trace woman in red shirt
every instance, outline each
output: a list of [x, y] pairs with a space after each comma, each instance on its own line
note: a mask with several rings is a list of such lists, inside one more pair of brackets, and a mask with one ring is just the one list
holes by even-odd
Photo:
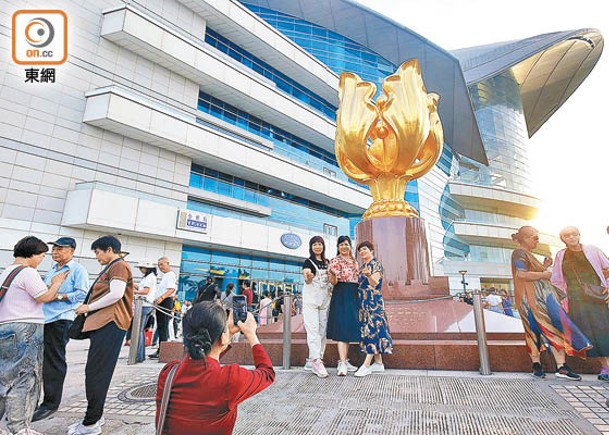
[[[237, 417], [237, 405], [265, 389], [273, 383], [275, 376], [271, 361], [256, 335], [256, 322], [252, 314], [248, 313], [246, 323], [240, 322], [236, 327], [233, 323], [232, 313], [227, 317], [223, 306], [213, 302], [196, 303], [186, 314], [183, 321], [184, 333], [184, 343], [187, 354], [183, 360], [171, 362], [164, 367], [159, 376], [157, 391], [157, 415], [155, 420], [158, 425], [160, 404], [166, 379], [172, 367], [178, 365], [173, 384], [162, 434], [231, 434]], [[221, 366], [219, 360], [222, 353], [227, 350], [233, 334], [241, 331], [252, 348], [255, 370], [245, 369], [236, 364]]]

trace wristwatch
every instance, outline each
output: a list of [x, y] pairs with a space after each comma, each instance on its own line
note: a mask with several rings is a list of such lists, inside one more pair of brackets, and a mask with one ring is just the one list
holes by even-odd
[[56, 297], [57, 300], [61, 301], [68, 298], [67, 297], [67, 296], [63, 294], [58, 293]]

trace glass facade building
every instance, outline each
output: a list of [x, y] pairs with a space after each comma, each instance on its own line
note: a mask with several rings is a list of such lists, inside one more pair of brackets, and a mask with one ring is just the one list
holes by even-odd
[[[122, 2], [111, 9], [103, 0], [65, 3], [67, 14], [97, 25], [81, 27], [74, 42], [74, 57], [88, 61], [66, 64], [57, 83], [48, 83], [43, 94], [8, 73], [2, 85], [5, 116], [0, 119], [3, 170], [0, 174], [0, 227], [5, 243], [0, 246], [2, 265], [12, 261], [12, 248], [26, 230], [50, 239], [68, 235], [82, 247], [104, 234], [120, 234], [133, 266], [138, 259], [168, 256], [181, 278], [181, 294], [190, 296], [206, 275], [216, 276], [222, 285], [251, 278], [258, 290], [301, 289], [300, 266], [308, 253], [308, 239], [323, 234], [332, 257], [338, 235], [351, 234], [371, 201], [369, 190], [346, 179], [333, 154], [339, 74], [348, 70], [377, 85], [407, 59], [418, 58], [427, 91], [439, 94], [445, 145], [442, 157], [428, 175], [408, 184], [404, 198], [417, 209], [426, 224], [433, 275], [449, 275], [451, 290], [460, 290], [459, 270], [468, 269], [471, 289], [486, 283], [509, 282], [510, 233], [534, 217], [540, 202], [532, 193], [526, 142], [573, 93], [593, 69], [603, 50], [603, 36], [595, 29], [572, 30], [448, 52], [415, 32], [350, 0], [227, 0]], [[81, 249], [78, 259], [92, 272], [100, 266], [87, 249]], [[549, 252], [551, 242], [542, 238], [541, 249]], [[3, 70], [14, 68], [7, 57]], [[109, 206], [122, 212], [109, 213]]]
[[[431, 174], [423, 180], [415, 180], [408, 185], [405, 199], [416, 208], [429, 225], [432, 263], [436, 274], [450, 273], [450, 262], [488, 263], [507, 264], [510, 252], [509, 243], [482, 237], [473, 238], [463, 233], [463, 225], [470, 227], [515, 228], [527, 223], [529, 219], [489, 205], [478, 206], [452, 194], [451, 184], [458, 183], [527, 194], [530, 190], [530, 171], [526, 153], [527, 127], [518, 81], [510, 70], [467, 85], [488, 164], [481, 163], [463, 153], [455, 153], [448, 138], [441, 157]], [[193, 166], [190, 186], [270, 208], [272, 212], [267, 216], [260, 216], [195, 199], [189, 199], [188, 209], [286, 229], [301, 228], [314, 232], [329, 234], [350, 234], [353, 238], [355, 226], [360, 220], [360, 214], [350, 214], [340, 209], [300, 197], [292, 192], [267, 187], [258, 183], [206, 168]], [[371, 49], [331, 29], [278, 10], [269, 9], [253, 1], [243, 1], [244, 5], [264, 21], [338, 74], [344, 71], [351, 71], [380, 87], [383, 79], [395, 71], [398, 65]], [[348, 180], [339, 167], [333, 154], [309, 141], [207, 93], [204, 88], [199, 93], [198, 110], [269, 141], [273, 144], [272, 152], [297, 163], [306, 165], [328, 176]], [[335, 119], [336, 104], [328, 101], [208, 25], [204, 39], [208, 44], [239, 62], [245, 67], [274, 82], [277, 88], [331, 119]], [[189, 248], [184, 254], [184, 264], [203, 264], [212, 269], [211, 252]], [[248, 271], [247, 263], [228, 262], [237, 270]], [[506, 276], [482, 277], [480, 282], [496, 279], [505, 280]], [[289, 282], [300, 283], [299, 279], [292, 277]]]

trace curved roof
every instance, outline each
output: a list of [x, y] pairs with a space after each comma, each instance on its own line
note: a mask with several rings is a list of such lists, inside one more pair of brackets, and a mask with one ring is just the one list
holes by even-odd
[[251, 4], [285, 13], [327, 28], [355, 41], [377, 53], [396, 65], [416, 56], [419, 60], [427, 90], [440, 94], [441, 98], [439, 110], [446, 139], [454, 151], [484, 164], [488, 163], [467, 86], [511, 70], [520, 86], [521, 97], [529, 135], [533, 135], [572, 94], [592, 70], [599, 59], [605, 42], [597, 29], [584, 29], [546, 34], [521, 40], [468, 48], [449, 52], [402, 25], [351, 0], [241, 0], [242, 3]]
[[604, 42], [601, 33], [595, 29], [582, 29], [541, 35], [521, 40], [456, 50], [452, 52], [459, 58], [468, 86], [504, 72], [510, 70], [519, 84], [522, 103], [527, 124], [529, 136], [533, 135], [573, 93], [585, 79], [597, 63], [603, 50]]
[[394, 64], [399, 65], [410, 58], [419, 58], [424, 81], [428, 92], [437, 92], [441, 97], [439, 110], [446, 140], [456, 152], [483, 163], [488, 164], [481, 137], [459, 60], [452, 54], [407, 28], [351, 0], [241, 0], [242, 3], [255, 5], [291, 15], [334, 31], [370, 49]]

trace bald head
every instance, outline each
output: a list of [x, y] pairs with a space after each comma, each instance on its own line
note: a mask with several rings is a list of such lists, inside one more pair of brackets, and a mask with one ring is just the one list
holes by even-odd
[[560, 230], [559, 235], [562, 242], [568, 247], [575, 247], [579, 245], [580, 239], [580, 233], [577, 227], [573, 226], [567, 226]]

